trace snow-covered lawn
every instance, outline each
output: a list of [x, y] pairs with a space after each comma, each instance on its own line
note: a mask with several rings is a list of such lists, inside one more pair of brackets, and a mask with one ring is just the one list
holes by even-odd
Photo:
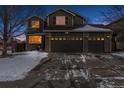
[[48, 54], [44, 52], [33, 51], [29, 51], [29, 52], [16, 53], [16, 55], [11, 57], [5, 58], [0, 58], [0, 81], [13, 81], [17, 80], [22, 79], [26, 76], [28, 72], [32, 70], [35, 66], [39, 64], [40, 60], [46, 57], [47, 57]]

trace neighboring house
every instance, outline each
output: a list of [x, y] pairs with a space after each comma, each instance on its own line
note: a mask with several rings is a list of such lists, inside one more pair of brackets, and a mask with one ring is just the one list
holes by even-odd
[[33, 16], [27, 19], [28, 29], [27, 27], [26, 41], [26, 50], [31, 50], [40, 49], [44, 49], [44, 43], [45, 41], [44, 40], [45, 36], [43, 32], [44, 26], [44, 20], [37, 16]]
[[[13, 40], [13, 42], [8, 42], [7, 45], [7, 50], [12, 50], [14, 52], [18, 52], [25, 51], [25, 42], [18, 39], [14, 39], [16, 40]], [[1, 39], [0, 44], [0, 50], [4, 49], [3, 48], [3, 43]]]
[[112, 44], [113, 50], [124, 50], [124, 18], [120, 18], [120, 19], [111, 23], [106, 26], [108, 28], [112, 29], [114, 32], [113, 37], [112, 41], [113, 40]]
[[24, 41], [18, 40], [20, 39], [15, 39], [13, 42], [12, 46], [13, 48], [13, 52], [21, 52], [27, 50], [25, 49], [26, 45], [26, 42]]
[[47, 26], [44, 31], [45, 35], [45, 50], [49, 52], [111, 52], [112, 48], [111, 48], [112, 30], [104, 28], [97, 27], [89, 25], [86, 25], [86, 21], [85, 18], [69, 10], [65, 9], [59, 9], [51, 13], [47, 16]]

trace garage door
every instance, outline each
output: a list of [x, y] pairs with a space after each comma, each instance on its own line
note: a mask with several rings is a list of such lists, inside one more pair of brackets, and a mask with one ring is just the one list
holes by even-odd
[[103, 41], [101, 40], [89, 40], [88, 43], [88, 51], [91, 52], [104, 52], [104, 39]]
[[65, 40], [61, 39], [63, 40], [51, 40], [51, 51], [54, 52], [82, 52], [83, 50], [83, 40]]

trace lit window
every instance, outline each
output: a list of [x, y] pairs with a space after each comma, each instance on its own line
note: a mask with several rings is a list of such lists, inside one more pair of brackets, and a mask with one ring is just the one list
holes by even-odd
[[29, 36], [29, 44], [41, 44], [42, 42], [42, 36]]
[[80, 40], [83, 40], [81, 37]]
[[93, 40], [90, 38], [88, 38], [88, 40]]
[[66, 38], [63, 38], [63, 40], [66, 40]]
[[59, 38], [59, 40], [62, 40], [62, 38]]
[[65, 25], [66, 24], [65, 21], [65, 16], [56, 16], [56, 25]]
[[97, 40], [99, 41], [100, 39], [98, 36]]
[[104, 38], [101, 38], [101, 40], [104, 40]]
[[38, 20], [35, 20], [31, 21], [31, 27], [34, 28], [39, 28], [40, 26], [40, 22]]
[[72, 39], [71, 37], [71, 40], [75, 40], [74, 36]]
[[55, 38], [55, 40], [58, 40], [58, 38]]
[[93, 40], [96, 40], [95, 36], [94, 38], [93, 36]]
[[51, 40], [54, 40], [54, 38], [51, 38]]
[[77, 37], [76, 40], [79, 40]]

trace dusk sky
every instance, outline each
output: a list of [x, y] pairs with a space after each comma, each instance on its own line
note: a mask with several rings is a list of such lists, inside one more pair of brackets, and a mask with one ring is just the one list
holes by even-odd
[[[103, 19], [101, 12], [105, 11], [109, 11], [107, 10], [111, 9], [112, 6], [110, 5], [43, 5], [45, 6], [42, 5], [41, 7], [45, 8], [46, 11], [45, 18], [46, 16], [47, 15], [52, 12], [56, 10], [56, 9], [63, 8], [71, 10], [74, 12], [75, 12], [81, 15], [82, 16], [86, 17], [88, 20], [90, 25], [91, 24], [104, 24], [102, 19]], [[26, 7], [30, 9], [30, 7], [36, 7], [34, 6], [30, 6], [29, 8], [28, 4]], [[21, 38], [26, 39], [23, 37], [26, 37], [22, 35]], [[124, 7], [124, 6], [120, 6], [123, 7]]]
[[[102, 16], [101, 12], [104, 11], [106, 11], [112, 7], [113, 6], [105, 5], [53, 5], [49, 6], [51, 5], [47, 5], [45, 6], [48, 12], [48, 13], [53, 11], [59, 8], [66, 8], [71, 10], [83, 16], [88, 18], [88, 19], [91, 23], [100, 24], [101, 24]], [[124, 7], [123, 5], [122, 7]]]

